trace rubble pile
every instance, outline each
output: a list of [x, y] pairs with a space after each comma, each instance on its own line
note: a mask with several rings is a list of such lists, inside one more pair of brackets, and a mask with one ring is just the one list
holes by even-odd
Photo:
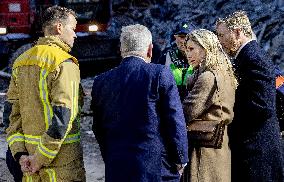
[[195, 23], [198, 27], [208, 29], [214, 32], [215, 24], [217, 18], [224, 17], [237, 10], [243, 10], [247, 12], [252, 24], [253, 29], [261, 46], [272, 56], [272, 60], [284, 69], [284, 1], [280, 0], [241, 0], [237, 1], [229, 0], [190, 0], [192, 1], [183, 0], [113, 0], [113, 18], [110, 29], [114, 36], [119, 36], [120, 29], [123, 26], [135, 23], [139, 23], [147, 26], [153, 32], [153, 39], [160, 49], [164, 49], [169, 43], [171, 39], [172, 30], [174, 30], [177, 23], [186, 21]]

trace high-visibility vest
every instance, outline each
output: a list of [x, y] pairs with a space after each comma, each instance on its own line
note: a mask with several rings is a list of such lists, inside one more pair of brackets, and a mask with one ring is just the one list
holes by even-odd
[[179, 86], [182, 85], [186, 85], [186, 81], [189, 76], [193, 74], [193, 68], [194, 67], [190, 66], [187, 68], [180, 68], [176, 67], [173, 63], [171, 65], [170, 63], [170, 68], [172, 72], [177, 85]]

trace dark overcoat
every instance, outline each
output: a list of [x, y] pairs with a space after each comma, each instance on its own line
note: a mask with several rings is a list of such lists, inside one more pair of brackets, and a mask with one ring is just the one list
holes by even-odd
[[239, 54], [234, 62], [234, 66], [239, 83], [239, 85], [236, 91], [236, 96], [234, 110], [235, 115], [232, 123], [229, 127], [229, 136], [232, 158], [232, 181], [253, 182], [270, 182], [283, 181], [283, 166], [280, 145], [280, 133], [279, 126], [276, 115], [275, 100], [276, 91], [275, 86], [275, 67], [270, 60], [265, 55], [263, 50], [261, 50], [256, 41], [251, 41], [243, 47]]
[[188, 162], [187, 151], [187, 143], [186, 128], [182, 108], [177, 89], [174, 79], [169, 69], [164, 66], [147, 63], [140, 57], [126, 57], [119, 66], [111, 70], [96, 77], [94, 81], [92, 93], [92, 109], [94, 112], [94, 119], [93, 130], [99, 144], [105, 165], [105, 178], [106, 182], [142, 182], [179, 181], [179, 177], [175, 164], [179, 164]]

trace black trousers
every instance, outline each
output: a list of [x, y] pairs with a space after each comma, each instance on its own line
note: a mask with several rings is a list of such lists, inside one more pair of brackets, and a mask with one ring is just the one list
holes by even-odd
[[[282, 153], [283, 163], [283, 167], [284, 165], [284, 137], [282, 134], [281, 144], [282, 144], [281, 148], [282, 146]], [[282, 172], [283, 172], [283, 178], [284, 176], [284, 168]]]
[[10, 148], [9, 147], [6, 153], [6, 163], [8, 168], [10, 172], [14, 178], [14, 181], [17, 182], [22, 182], [23, 173], [22, 173], [20, 164], [17, 162], [15, 160], [12, 155]]

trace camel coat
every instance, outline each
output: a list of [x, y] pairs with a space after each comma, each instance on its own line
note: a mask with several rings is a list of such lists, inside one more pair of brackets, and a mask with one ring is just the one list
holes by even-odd
[[[231, 122], [234, 116], [233, 109], [235, 98], [235, 88], [230, 81], [231, 79], [228, 73], [224, 71], [208, 71], [196, 70], [194, 74], [188, 82], [188, 88], [189, 92], [188, 96], [183, 103], [186, 118], [188, 123], [194, 119], [213, 120], [223, 120], [227, 125]], [[228, 139], [227, 128], [226, 126], [222, 147], [221, 149], [217, 149], [192, 146], [189, 138], [189, 157], [190, 161], [183, 177], [192, 182], [231, 182], [231, 153], [228, 144]], [[218, 84], [218, 90], [216, 89]]]

